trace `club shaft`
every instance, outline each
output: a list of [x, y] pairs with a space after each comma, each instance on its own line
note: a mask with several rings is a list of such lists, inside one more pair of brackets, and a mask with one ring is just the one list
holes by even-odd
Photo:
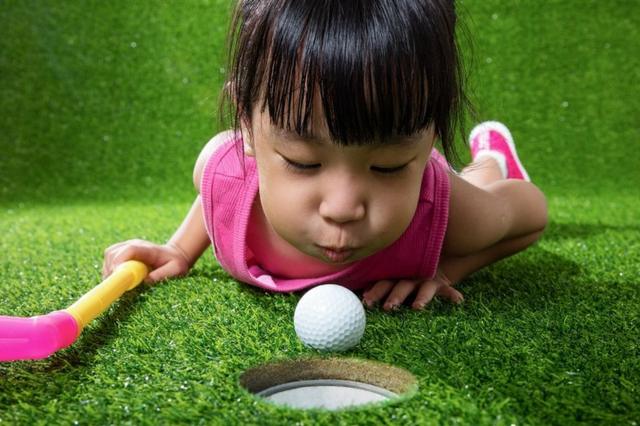
[[84, 295], [64, 311], [68, 312], [76, 319], [79, 334], [83, 328], [105, 310], [117, 299], [125, 292], [134, 288], [146, 277], [148, 270], [145, 264], [137, 261], [127, 261], [118, 266], [114, 272], [102, 282]]

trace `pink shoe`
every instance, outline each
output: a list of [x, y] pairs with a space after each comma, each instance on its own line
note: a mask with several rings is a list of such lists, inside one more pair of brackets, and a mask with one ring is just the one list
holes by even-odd
[[512, 135], [505, 125], [496, 121], [486, 121], [475, 126], [472, 130], [469, 137], [469, 142], [472, 159], [483, 156], [489, 156], [495, 158], [502, 170], [505, 178], [516, 179], [531, 181], [529, 176], [518, 157]]

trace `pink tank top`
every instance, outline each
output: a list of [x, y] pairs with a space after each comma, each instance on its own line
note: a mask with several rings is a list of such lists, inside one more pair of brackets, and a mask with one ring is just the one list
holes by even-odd
[[419, 201], [415, 214], [409, 226], [399, 239], [386, 248], [339, 271], [325, 276], [292, 279], [272, 275], [256, 263], [247, 261], [247, 232], [252, 206], [258, 191], [258, 177], [254, 158], [243, 155], [241, 135], [234, 135], [211, 155], [206, 164], [202, 175], [200, 191], [206, 228], [217, 260], [222, 267], [237, 280], [268, 290], [278, 292], [292, 292], [327, 283], [336, 283], [354, 290], [362, 289], [377, 281], [385, 279], [420, 278], [432, 278], [436, 272], [447, 226], [450, 186], [447, 170], [448, 166], [444, 157], [434, 150], [424, 173]]

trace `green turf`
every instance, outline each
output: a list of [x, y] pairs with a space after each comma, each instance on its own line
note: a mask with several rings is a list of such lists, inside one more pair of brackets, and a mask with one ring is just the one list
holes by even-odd
[[[207, 252], [188, 277], [132, 291], [89, 327], [74, 346], [44, 361], [0, 364], [0, 424], [205, 423], [228, 424], [568, 424], [579, 422], [633, 425], [640, 421], [640, 106], [638, 99], [640, 6], [635, 1], [502, 1], [462, 2], [462, 14], [473, 40], [474, 59], [470, 64], [472, 94], [480, 118], [500, 118], [511, 127], [531, 176], [549, 197], [550, 224], [544, 239], [533, 248], [476, 274], [459, 285], [467, 300], [460, 308], [436, 301], [424, 311], [370, 312], [362, 344], [343, 356], [371, 359], [403, 367], [417, 376], [419, 388], [414, 396], [395, 404], [344, 413], [303, 412], [270, 406], [250, 396], [237, 384], [241, 372], [263, 362], [315, 355], [297, 340], [291, 322], [298, 295], [267, 294], [229, 279]], [[188, 210], [194, 191], [190, 181], [192, 165], [203, 143], [217, 130], [216, 105], [224, 69], [224, 35], [230, 10], [227, 1], [157, 3], [137, 2], [0, 2], [0, 314], [31, 316], [63, 308], [99, 281], [103, 249], [112, 243], [134, 237], [165, 241]]]

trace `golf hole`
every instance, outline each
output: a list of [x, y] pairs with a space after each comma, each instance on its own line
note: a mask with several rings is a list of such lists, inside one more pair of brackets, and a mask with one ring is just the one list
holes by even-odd
[[417, 382], [414, 376], [404, 369], [368, 360], [332, 358], [312, 358], [274, 362], [259, 366], [246, 371], [240, 378], [240, 384], [250, 392], [270, 403], [301, 409], [315, 409], [338, 410], [370, 405], [405, 398], [413, 394], [417, 389]]

